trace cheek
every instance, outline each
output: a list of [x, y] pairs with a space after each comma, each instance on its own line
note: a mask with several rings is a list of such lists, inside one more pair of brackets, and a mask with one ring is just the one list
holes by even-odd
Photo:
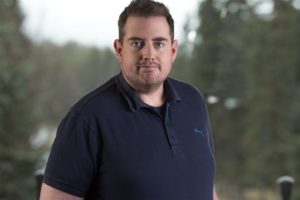
[[161, 64], [166, 68], [171, 68], [172, 65], [174, 61], [173, 56], [170, 54], [166, 55], [161, 59]]
[[123, 53], [121, 62], [123, 66], [126, 66], [130, 64], [131, 62], [131, 57], [126, 54], [124, 54]]
[[165, 75], [170, 73], [172, 66], [173, 65], [169, 62], [165, 63], [167, 62], [163, 63], [162, 63], [161, 67], [162, 65], [161, 72], [162, 74], [166, 74]]
[[138, 56], [134, 54], [126, 52], [126, 53], [123, 54], [122, 59], [122, 63], [125, 63], [130, 64], [135, 63], [138, 58]]
[[131, 72], [135, 72], [136, 70], [136, 60], [131, 57], [129, 58], [123, 57], [122, 62], [121, 61], [122, 68], [125, 72], [129, 73]]

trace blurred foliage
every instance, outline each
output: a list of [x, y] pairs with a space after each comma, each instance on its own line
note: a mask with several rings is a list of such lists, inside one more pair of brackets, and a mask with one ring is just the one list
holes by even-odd
[[31, 60], [36, 67], [35, 74], [33, 78], [34, 84], [40, 92], [39, 98], [37, 103], [39, 111], [39, 118], [48, 126], [56, 126], [66, 113], [70, 106], [82, 96], [90, 90], [98, 86], [113, 75], [119, 72], [119, 66], [113, 52], [109, 49], [99, 49], [95, 47], [87, 47], [71, 42], [61, 46], [55, 44], [50, 42], [42, 42], [42, 43], [34, 45], [31, 56]]
[[[184, 28], [185, 36], [179, 50], [172, 76], [194, 84], [202, 91], [207, 98], [214, 97], [218, 100], [208, 104], [215, 142], [217, 166], [217, 189], [223, 199], [269, 199], [276, 190], [276, 179], [283, 175], [290, 175], [296, 178], [295, 199], [300, 199], [300, 191], [297, 182], [300, 178], [300, 162], [298, 158], [300, 151], [300, 109], [298, 105], [300, 94], [300, 25], [300, 11], [292, 6], [293, 0], [274, 0], [274, 11], [268, 14], [257, 14], [256, 9], [262, 1], [252, 4], [245, 0], [204, 0], [199, 5], [197, 16], [199, 24], [196, 26], [188, 20]], [[111, 49], [101, 49], [70, 42], [60, 45], [47, 41], [35, 42], [28, 39], [21, 31], [23, 17], [16, 0], [5, 0], [0, 3], [0, 170], [0, 199], [10, 200], [15, 199], [34, 199], [34, 170], [39, 168], [44, 146], [31, 145], [32, 138], [36, 137], [40, 127], [56, 127], [72, 104], [86, 93], [104, 82], [119, 71], [119, 65]], [[190, 33], [196, 33], [195, 39], [191, 41]]]
[[22, 15], [16, 1], [1, 1], [0, 4], [0, 91], [0, 180], [0, 199], [10, 200], [21, 199], [32, 199], [35, 184], [33, 175], [35, 168], [35, 164], [38, 153], [35, 153], [30, 144], [29, 139], [31, 134], [35, 131], [38, 121], [35, 115], [35, 94], [30, 85], [33, 66], [29, 59], [29, 55], [30, 43], [21, 31]]

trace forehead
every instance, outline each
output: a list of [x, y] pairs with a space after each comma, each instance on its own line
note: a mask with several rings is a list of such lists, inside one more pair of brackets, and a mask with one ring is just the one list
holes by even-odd
[[129, 16], [124, 27], [124, 30], [125, 38], [136, 37], [145, 38], [149, 38], [164, 37], [168, 39], [171, 39], [171, 34], [169, 25], [165, 17], [163, 16], [152, 16], [148, 17], [134, 16]]

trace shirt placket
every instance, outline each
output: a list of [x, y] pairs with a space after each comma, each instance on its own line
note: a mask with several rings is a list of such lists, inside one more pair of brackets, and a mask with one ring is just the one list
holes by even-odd
[[169, 146], [172, 152], [173, 156], [177, 158], [182, 159], [184, 158], [184, 155], [180, 147], [178, 139], [176, 136], [175, 132], [172, 126], [171, 119], [171, 107], [169, 103], [167, 103], [166, 106], [165, 115], [163, 119], [163, 122], [165, 130], [166, 135], [168, 140]]

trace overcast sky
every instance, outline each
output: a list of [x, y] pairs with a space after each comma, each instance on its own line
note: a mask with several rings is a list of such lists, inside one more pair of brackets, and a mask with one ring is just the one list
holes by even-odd
[[[50, 39], [56, 42], [61, 43], [71, 40], [74, 40], [82, 44], [101, 46], [112, 46], [113, 41], [117, 38], [117, 20], [120, 13], [124, 8], [125, 6], [129, 4], [130, 0], [110, 0], [106, 1], [96, 0], [20, 0], [21, 6], [25, 15], [25, 30], [33, 39], [37, 40]], [[182, 0], [178, 1], [172, 0], [160, 0], [168, 6], [175, 21], [175, 37], [180, 39], [180, 35], [182, 34], [182, 27], [188, 16], [192, 16], [196, 15], [199, 0]]]

